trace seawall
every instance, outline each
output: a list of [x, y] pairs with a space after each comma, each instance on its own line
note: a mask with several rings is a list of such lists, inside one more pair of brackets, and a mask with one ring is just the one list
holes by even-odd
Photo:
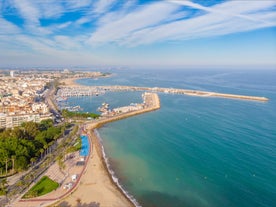
[[156, 110], [160, 108], [160, 103], [159, 96], [155, 93], [149, 93], [149, 99], [146, 99], [146, 104], [149, 105], [145, 108], [138, 110], [125, 113], [123, 113], [108, 117], [102, 117], [94, 123], [96, 124], [95, 128], [98, 128], [105, 124], [119, 120], [124, 119], [128, 117], [134, 116], [152, 111]]
[[152, 93], [158, 92], [174, 94], [179, 94], [195, 96], [210, 97], [217, 97], [224, 98], [237, 99], [255, 101], [260, 101], [264, 102], [269, 100], [269, 99], [265, 97], [255, 96], [251, 96], [235, 94], [220, 93], [214, 92], [204, 91], [194, 90], [180, 89], [174, 88], [170, 88], [152, 87], [154, 88], [149, 87], [145, 87], [127, 86], [113, 85], [115, 86], [75, 86], [71, 87], [67, 86], [64, 88], [76, 88], [79, 90], [87, 91], [88, 87], [90, 90], [101, 91], [114, 91], [112, 92], [119, 91], [145, 91], [154, 92]]

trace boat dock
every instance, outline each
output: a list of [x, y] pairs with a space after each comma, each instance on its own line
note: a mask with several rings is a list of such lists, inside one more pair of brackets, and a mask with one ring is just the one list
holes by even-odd
[[144, 97], [143, 107], [138, 107], [133, 110], [120, 111], [119, 113], [116, 113], [105, 116], [101, 116], [101, 118], [97, 120], [93, 120], [92, 122], [96, 124], [96, 127], [94, 128], [97, 128], [107, 123], [112, 122], [119, 120], [124, 119], [128, 117], [134, 116], [145, 113], [157, 110], [160, 108], [160, 102], [159, 97], [157, 93], [151, 93], [148, 92], [144, 93]]
[[63, 87], [57, 91], [57, 97], [63, 97], [80, 96], [97, 96], [101, 94], [103, 94], [106, 92], [102, 89], [97, 87]]
[[216, 97], [225, 98], [238, 99], [256, 101], [260, 101], [264, 102], [269, 100], [268, 98], [264, 97], [255, 96], [251, 96], [232, 94], [220, 93], [204, 91], [192, 90], [182, 89], [170, 88], [152, 87], [154, 88], [146, 87], [126, 86], [122, 86], [117, 85], [113, 86], [105, 86], [77, 87], [66, 87], [59, 89], [58, 94], [58, 95], [63, 97], [74, 96], [83, 96], [96, 95], [103, 94], [108, 91], [112, 92], [127, 91], [146, 91], [155, 93], [157, 92], [175, 94], [179, 94], [195, 96], [210, 97]]
[[154, 107], [160, 108], [160, 103], [158, 95], [156, 93], [152, 93], [146, 92], [142, 94], [143, 102], [141, 103], [131, 103], [130, 105], [126, 106], [124, 106], [112, 109], [109, 109], [109, 105], [107, 103], [103, 103], [101, 107], [99, 107], [99, 111], [102, 112], [101, 116], [104, 117], [112, 116], [120, 114], [122, 114], [130, 112], [137, 111], [150, 108], [156, 108]]

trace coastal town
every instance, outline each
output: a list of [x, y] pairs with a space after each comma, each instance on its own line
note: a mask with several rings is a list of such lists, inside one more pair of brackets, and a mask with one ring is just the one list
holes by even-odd
[[85, 77], [89, 78], [98, 77], [104, 74], [97, 72], [71, 72], [67, 69], [60, 71], [32, 71], [16, 70], [4, 71], [0, 72], [0, 128], [10, 128], [14, 127], [19, 126], [24, 122], [32, 121], [37, 122], [53, 118], [53, 114], [51, 113], [50, 106], [47, 102], [46, 98], [49, 94], [49, 89], [54, 80], [62, 78], [81, 78]]
[[[110, 199], [104, 199], [99, 203], [112, 202], [121, 202], [120, 206], [133, 206], [133, 202], [110, 180], [110, 175], [107, 170], [97, 169], [91, 166], [95, 162], [103, 168], [108, 164], [103, 162], [103, 155], [100, 151], [100, 144], [93, 131], [103, 124], [154, 110], [160, 108], [160, 103], [157, 94], [145, 92], [142, 96], [142, 103], [136, 103], [129, 106], [124, 106], [110, 110], [105, 104], [102, 109], [102, 113], [100, 118], [96, 120], [78, 118], [72, 123], [63, 118], [58, 106], [59, 99], [64, 99], [66, 95], [60, 95], [60, 90], [63, 86], [63, 80], [74, 80], [80, 78], [88, 78], [103, 77], [107, 75], [97, 72], [73, 73], [66, 71], [39, 73], [29, 72], [9, 71], [9, 74], [5, 71], [0, 80], [4, 84], [1, 84], [1, 126], [2, 130], [9, 129], [13, 130], [16, 129], [20, 130], [25, 127], [25, 123], [38, 123], [40, 125], [45, 123], [50, 124], [49, 130], [53, 128], [48, 120], [53, 120], [57, 129], [65, 128], [63, 135], [59, 133], [56, 141], [49, 143], [39, 158], [34, 158], [30, 167], [31, 171], [26, 171], [15, 173], [13, 168], [11, 169], [10, 164], [14, 158], [9, 158], [4, 162], [2, 167], [6, 169], [4, 173], [1, 169], [1, 180], [7, 180], [7, 186], [6, 184], [1, 187], [1, 191], [6, 192], [6, 197], [0, 196], [0, 201], [1, 205], [18, 207], [29, 206], [48, 206], [57, 202], [61, 199], [67, 198], [74, 191], [83, 193], [85, 186], [77, 187], [81, 185], [80, 178], [85, 179], [86, 174], [84, 170], [92, 170], [94, 174], [106, 179], [110, 182], [103, 186], [100, 182], [101, 187], [96, 189], [101, 192], [106, 191], [113, 185], [115, 193], [110, 193]], [[54, 191], [42, 196], [36, 196], [30, 193], [35, 186], [38, 180], [42, 180], [46, 178], [58, 183], [59, 187]], [[94, 91], [87, 90], [80, 96], [87, 95], [94, 96], [104, 94], [97, 90], [91, 89]], [[63, 153], [74, 146], [80, 146], [79, 151]], [[80, 95], [78, 90], [72, 90], [75, 97]], [[92, 152], [94, 158], [92, 163], [89, 163], [89, 157], [92, 157]], [[59, 148], [63, 148], [61, 153], [58, 150]], [[76, 201], [70, 201], [71, 205]], [[61, 167], [60, 162], [62, 162], [63, 170]], [[97, 179], [88, 177], [87, 179]], [[29, 169], [26, 165], [24, 168]], [[92, 198], [97, 201], [96, 197]]]
[[[161, 107], [158, 93], [166, 93], [207, 97], [213, 97], [237, 99], [255, 101], [268, 101], [266, 97], [249, 96], [170, 88], [125, 86], [80, 86], [74, 80], [82, 78], [93, 78], [106, 77], [107, 74], [99, 72], [72, 72], [66, 69], [59, 71], [19, 71], [11, 70], [2, 72], [0, 76], [0, 129], [16, 129], [26, 122], [30, 123], [47, 124], [49, 129], [58, 128], [58, 136], [49, 143], [45, 144], [26, 168], [30, 167], [31, 171], [26, 170], [20, 173], [14, 172], [14, 157], [8, 158], [2, 163], [1, 177], [8, 178], [8, 185], [5, 198], [0, 196], [0, 202], [10, 207], [55, 206], [76, 206], [80, 198], [86, 203], [100, 204], [104, 206], [114, 206], [110, 204], [115, 202], [117, 206], [135, 206], [139, 205], [135, 199], [123, 191], [122, 187], [115, 178], [111, 176], [112, 172], [108, 169], [109, 164], [96, 130], [106, 123], [157, 110]], [[141, 91], [142, 95], [141, 102], [115, 108], [110, 108], [108, 103], [102, 103], [98, 110], [101, 114], [91, 118], [87, 112], [80, 112], [80, 106], [72, 106], [66, 109], [67, 113], [71, 112], [74, 115], [66, 116], [61, 108], [60, 103], [73, 96], [99, 96], [111, 92], [121, 92], [123, 91]], [[28, 193], [45, 176], [57, 183], [57, 187], [43, 196], [35, 193]], [[37, 135], [34, 139], [41, 139]], [[24, 185], [21, 184], [24, 179]], [[105, 194], [105, 197], [99, 196]]]

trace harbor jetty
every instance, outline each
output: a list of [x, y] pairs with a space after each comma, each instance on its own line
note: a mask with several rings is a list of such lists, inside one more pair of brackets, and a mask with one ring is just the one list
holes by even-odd
[[[159, 97], [157, 93], [151, 93], [147, 92], [143, 94], [143, 100], [144, 98], [143, 104], [139, 105], [136, 107], [127, 106], [118, 108], [117, 107], [116, 113], [112, 113], [101, 116], [101, 118], [95, 122], [95, 121], [92, 122], [96, 124], [96, 127], [94, 128], [98, 128], [107, 123], [112, 122], [129, 117], [145, 113], [152, 111], [158, 110], [160, 107], [160, 102]], [[124, 109], [122, 108], [127, 109], [124, 111], [119, 108]]]
[[108, 104], [104, 102], [101, 107], [98, 108], [98, 111], [102, 112], [101, 117], [108, 117], [113, 116], [119, 114], [126, 113], [134, 111], [137, 111], [148, 108], [152, 108], [156, 107], [159, 108], [160, 106], [160, 102], [158, 97], [157, 94], [146, 92], [142, 94], [143, 102], [141, 103], [132, 103], [129, 105], [111, 109], [109, 108], [109, 104]]
[[88, 87], [86, 86], [84, 87], [80, 86], [76, 87], [76, 86], [71, 87], [67, 86], [60, 88], [58, 92], [58, 96], [66, 97], [71, 96], [82, 96], [97, 95], [102, 94], [106, 92], [110, 92], [131, 91], [146, 91], [155, 93], [158, 92], [162, 93], [179, 94], [194, 96], [211, 97], [229, 98], [234, 99], [238, 99], [254, 101], [260, 101], [264, 102], [269, 100], [268, 98], [264, 97], [255, 96], [251, 96], [232, 94], [221, 93], [204, 91], [194, 90], [182, 89], [172, 88], [152, 87], [154, 88], [148, 87], [124, 86], [116, 85], [112, 85], [114, 86], [92, 86]]

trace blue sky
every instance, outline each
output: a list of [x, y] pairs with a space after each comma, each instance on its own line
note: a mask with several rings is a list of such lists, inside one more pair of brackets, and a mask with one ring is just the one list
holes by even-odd
[[61, 67], [80, 66], [113, 66], [136, 67], [162, 67], [166, 68], [175, 67], [276, 67], [276, 1], [260, 0], [237, 0], [231, 1], [215, 0], [211, 1], [162, 0], [158, 1], [134, 0], [6, 0], [0, 0], [0, 67], [18, 67], [57, 66]]

